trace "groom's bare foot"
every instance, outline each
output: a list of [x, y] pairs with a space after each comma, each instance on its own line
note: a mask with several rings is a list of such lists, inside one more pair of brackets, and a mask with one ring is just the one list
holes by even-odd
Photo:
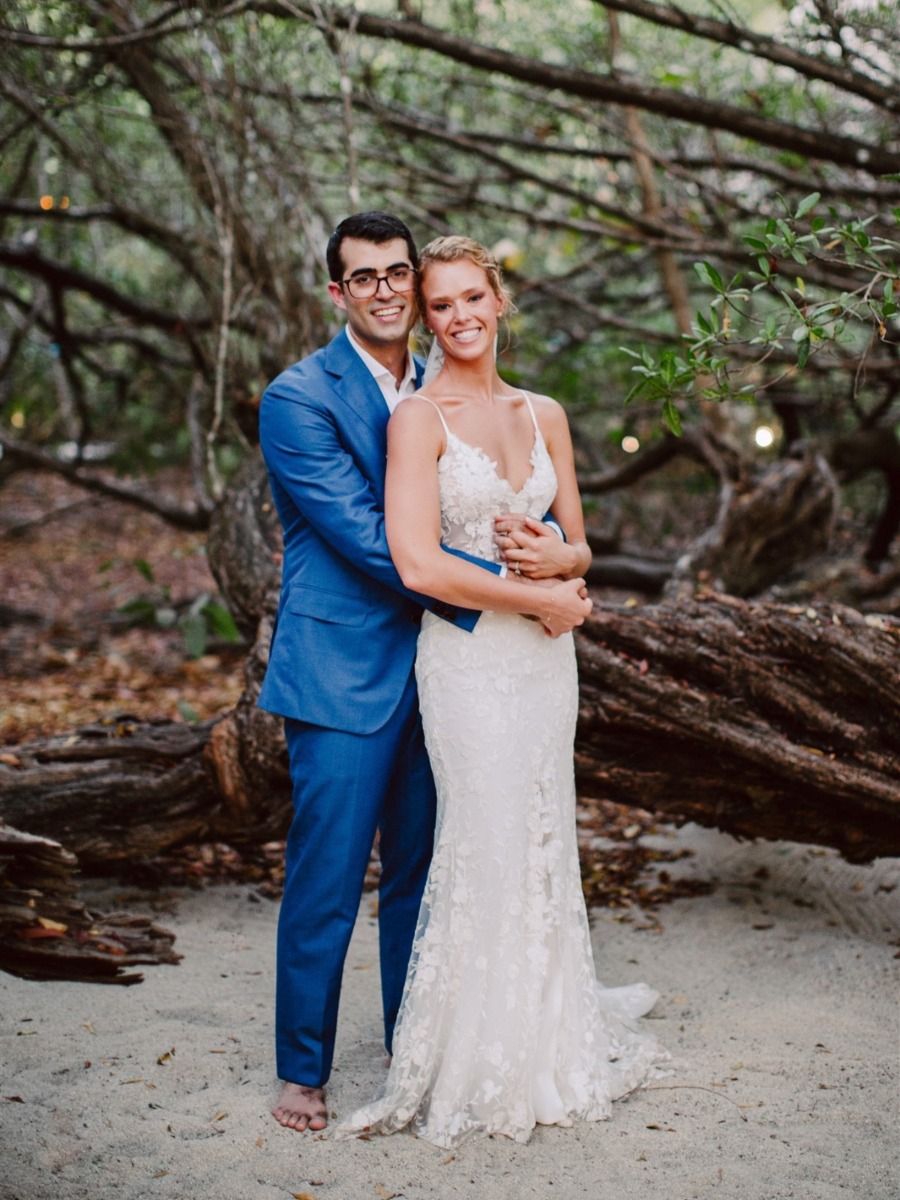
[[286, 1082], [278, 1099], [271, 1111], [276, 1120], [284, 1127], [300, 1131], [317, 1132], [326, 1129], [328, 1117], [324, 1088], [307, 1086]]

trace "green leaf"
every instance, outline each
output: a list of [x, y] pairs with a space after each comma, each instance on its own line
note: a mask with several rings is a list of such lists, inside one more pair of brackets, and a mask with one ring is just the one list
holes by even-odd
[[683, 429], [680, 413], [672, 400], [668, 399], [664, 402], [663, 409], [663, 418], [667, 426], [675, 436], [681, 436]]
[[155, 581], [155, 577], [152, 568], [145, 558], [138, 558], [133, 561], [133, 565], [144, 578], [146, 580], [151, 583]]
[[199, 721], [199, 716], [195, 709], [185, 700], [180, 699], [176, 702], [176, 706], [181, 716], [189, 723], [195, 723]]
[[795, 215], [795, 219], [799, 220], [807, 214], [821, 199], [821, 195], [818, 191], [809, 195], [802, 200], [798, 206]]
[[772, 266], [769, 257], [761, 255], [757, 257], [757, 262], [761, 275], [767, 280], [772, 276]]
[[207, 624], [202, 614], [189, 612], [179, 620], [179, 627], [184, 638], [186, 649], [190, 657], [195, 658], [201, 657], [206, 649], [207, 637]]
[[803, 322], [804, 318], [803, 315], [797, 306], [791, 298], [786, 292], [781, 293], [781, 297], [793, 315], [798, 321]]
[[139, 595], [117, 606], [116, 612], [131, 619], [133, 624], [152, 623], [156, 619], [157, 606], [147, 596]]
[[210, 629], [216, 636], [229, 643], [238, 643], [241, 639], [241, 635], [231, 614], [226, 608], [214, 602], [209, 602], [203, 611]]
[[716, 269], [706, 261], [694, 264], [694, 268], [701, 280], [706, 283], [720, 293], [724, 290], [722, 277]]

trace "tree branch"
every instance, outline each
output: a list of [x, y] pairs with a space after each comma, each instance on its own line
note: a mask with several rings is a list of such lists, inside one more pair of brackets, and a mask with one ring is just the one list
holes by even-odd
[[629, 14], [666, 28], [677, 29], [692, 35], [733, 47], [759, 58], [790, 68], [806, 78], [824, 81], [844, 91], [858, 95], [891, 112], [900, 112], [900, 96], [895, 87], [884, 85], [840, 63], [804, 53], [744, 26], [691, 13], [674, 6], [656, 3], [652, 0], [594, 0], [602, 7]]
[[11, 437], [5, 433], [0, 433], [0, 446], [6, 455], [29, 467], [51, 471], [88, 490], [115, 498], [157, 515], [174, 527], [189, 531], [204, 531], [209, 527], [211, 509], [197, 507], [186, 509], [168, 503], [155, 495], [151, 495], [138, 488], [106, 478], [96, 473], [74, 465], [62, 462], [53, 454], [38, 449]]
[[157, 309], [125, 294], [105, 282], [73, 266], [44, 257], [34, 246], [14, 246], [0, 244], [0, 264], [38, 276], [57, 288], [84, 292], [106, 307], [148, 326], [179, 334], [209, 330], [214, 325], [209, 315], [199, 318], [187, 318], [168, 310]]
[[[332, 19], [336, 26], [348, 28], [352, 20], [361, 35], [390, 40], [432, 51], [478, 70], [490, 71], [593, 101], [629, 105], [708, 128], [726, 131], [774, 147], [877, 175], [900, 171], [900, 151], [821, 130], [807, 129], [736, 107], [670, 89], [647, 86], [634, 77], [600, 75], [531, 58], [476, 43], [415, 20], [397, 20], [345, 8], [333, 11]], [[270, 0], [262, 0], [253, 6], [256, 11], [284, 17], [285, 7]], [[313, 16], [315, 4], [300, 0], [291, 6], [304, 16]]]

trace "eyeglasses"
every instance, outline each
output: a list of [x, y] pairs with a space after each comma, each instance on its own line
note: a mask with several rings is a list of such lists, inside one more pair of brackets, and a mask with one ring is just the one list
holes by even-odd
[[414, 288], [416, 270], [408, 265], [394, 267], [381, 276], [373, 272], [360, 272], [340, 281], [352, 297], [358, 299], [368, 299], [375, 296], [382, 280], [386, 282], [390, 290], [397, 294], [408, 293]]

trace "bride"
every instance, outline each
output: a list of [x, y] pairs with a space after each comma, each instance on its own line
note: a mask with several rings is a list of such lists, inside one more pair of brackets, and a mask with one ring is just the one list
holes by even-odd
[[[609, 1117], [611, 1102], [647, 1082], [667, 1056], [650, 1036], [635, 1032], [631, 1020], [651, 1009], [657, 995], [644, 985], [602, 990], [596, 981], [580, 877], [575, 830], [573, 746], [578, 697], [573, 635], [553, 636], [539, 621], [500, 611], [483, 613], [472, 634], [425, 613], [418, 645], [416, 669], [425, 736], [439, 795], [434, 855], [424, 896], [387, 1080], [376, 1098], [338, 1125], [338, 1134], [385, 1133], [407, 1128], [439, 1146], [454, 1147], [471, 1137], [500, 1133], [525, 1142], [536, 1123], [564, 1125]], [[589, 564], [567, 420], [559, 403], [508, 386], [496, 372], [494, 348], [498, 321], [511, 304], [496, 262], [480, 244], [455, 235], [433, 240], [420, 255], [420, 312], [444, 356], [440, 372], [423, 390], [400, 404], [389, 425], [386, 518], [390, 550], [405, 584], [423, 593], [454, 602], [452, 573], [440, 544], [506, 563], [519, 582], [548, 587], [560, 580], [540, 578], [546, 558], [533, 551], [548, 509], [569, 535], [559, 573], [575, 579]]]

